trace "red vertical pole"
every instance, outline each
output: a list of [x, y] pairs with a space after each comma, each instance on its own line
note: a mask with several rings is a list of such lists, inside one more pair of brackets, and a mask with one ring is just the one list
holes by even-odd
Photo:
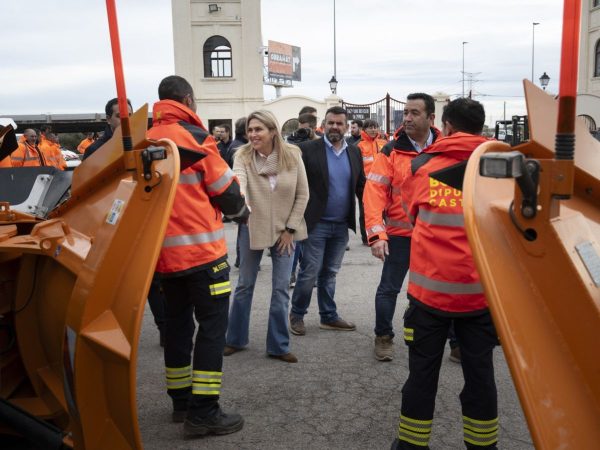
[[581, 12], [581, 0], [564, 0], [561, 58], [559, 95], [559, 108], [556, 141], [556, 160], [574, 160], [574, 139], [578, 67], [579, 55], [579, 36]]
[[107, 12], [114, 68], [118, 102], [121, 124], [124, 151], [132, 150], [132, 143], [129, 119], [129, 111], [125, 86], [123, 67], [121, 53], [115, 0], [106, 0]]

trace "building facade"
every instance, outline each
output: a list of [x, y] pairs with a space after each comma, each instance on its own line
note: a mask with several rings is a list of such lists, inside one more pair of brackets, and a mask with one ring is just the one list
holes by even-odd
[[210, 129], [217, 123], [232, 123], [238, 118], [262, 107], [264, 102], [263, 93], [263, 60], [264, 50], [262, 46], [261, 27], [260, 0], [247, 1], [239, 0], [172, 0], [173, 31], [174, 39], [175, 72], [189, 81], [194, 89], [199, 114]]
[[582, 11], [580, 46], [580, 60], [578, 84], [577, 109], [577, 115], [583, 117], [591, 131], [597, 131], [600, 126], [600, 0], [583, 0]]

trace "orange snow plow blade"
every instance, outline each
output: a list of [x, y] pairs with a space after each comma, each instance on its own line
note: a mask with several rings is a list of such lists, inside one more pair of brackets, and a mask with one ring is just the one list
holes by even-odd
[[[512, 148], [500, 142], [490, 142], [479, 147], [468, 162], [463, 186], [465, 226], [498, 333], [537, 449], [596, 449], [600, 440], [600, 361], [598, 350], [600, 337], [600, 145], [580, 122], [576, 125], [574, 176], [569, 181], [569, 161], [554, 160], [554, 141], [558, 110], [557, 100], [525, 80], [525, 89], [530, 125], [530, 142]], [[516, 150], [541, 162], [537, 214], [532, 218], [525, 218], [516, 206], [512, 218], [509, 210], [520, 203], [522, 193], [513, 179], [497, 179], [480, 176], [480, 164], [483, 154]], [[568, 185], [573, 186], [570, 200], [558, 200], [568, 194]]]
[[57, 207], [44, 219], [12, 209], [8, 203], [0, 203], [0, 402], [3, 418], [0, 422], [0, 433], [24, 434], [21, 423], [38, 419], [58, 430], [59, 445], [55, 434], [43, 448], [74, 447], [80, 449], [112, 449], [141, 448], [136, 402], [136, 373], [137, 351], [145, 302], [174, 198], [180, 167], [179, 153], [171, 141], [149, 142], [146, 137], [148, 110], [147, 104], [130, 117], [133, 151], [123, 151], [120, 127], [109, 141], [74, 171], [70, 198]]

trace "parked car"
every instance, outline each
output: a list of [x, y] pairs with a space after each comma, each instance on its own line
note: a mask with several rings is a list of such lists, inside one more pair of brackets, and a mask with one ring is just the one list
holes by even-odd
[[61, 149], [61, 152], [67, 164], [67, 170], [74, 170], [74, 168], [80, 165], [82, 161], [81, 160], [81, 155], [73, 151], [65, 149]]

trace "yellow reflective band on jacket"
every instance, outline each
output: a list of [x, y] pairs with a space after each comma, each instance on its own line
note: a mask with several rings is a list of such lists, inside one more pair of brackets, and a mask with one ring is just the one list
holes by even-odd
[[222, 372], [200, 371], [194, 370], [192, 373], [192, 394], [199, 395], [220, 395]]
[[398, 439], [415, 445], [424, 447], [428, 446], [432, 427], [432, 420], [424, 420], [412, 419], [405, 416], [401, 415], [398, 430]]
[[185, 366], [187, 367], [173, 368], [166, 367], [166, 379], [167, 389], [180, 389], [189, 388], [192, 384], [192, 378], [191, 374], [192, 368], [191, 366]]
[[230, 281], [225, 281], [227, 282], [218, 283], [209, 285], [211, 295], [214, 296], [225, 294], [231, 292], [231, 286]]
[[488, 446], [498, 442], [498, 431], [499, 427], [497, 418], [485, 421], [472, 419], [463, 415], [463, 425], [464, 441], [476, 446]]
[[[414, 329], [404, 327], [404, 339], [407, 341], [413, 341], [414, 339]], [[407, 420], [411, 420], [413, 419], [409, 419]]]

